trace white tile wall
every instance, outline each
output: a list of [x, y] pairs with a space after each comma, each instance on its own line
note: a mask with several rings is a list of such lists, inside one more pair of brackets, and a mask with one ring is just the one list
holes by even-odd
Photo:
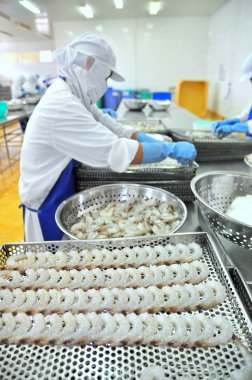
[[252, 87], [250, 83], [239, 83], [239, 79], [241, 75], [241, 65], [248, 54], [252, 52], [252, 0], [230, 0], [210, 18], [207, 76], [210, 82], [209, 108], [228, 117], [239, 114], [250, 102], [252, 95]]
[[[97, 33], [95, 29], [96, 25], [102, 24], [104, 30], [101, 34], [111, 45], [114, 49], [117, 57], [117, 64], [119, 71], [126, 77], [126, 82], [121, 84], [112, 83], [115, 87], [142, 88], [148, 88], [154, 91], [165, 91], [171, 86], [175, 86], [177, 79], [205, 79], [207, 68], [207, 58], [209, 17], [170, 17], [168, 18], [148, 18], [144, 19], [108, 20], [100, 22], [92, 20], [80, 22], [58, 22], [54, 23], [55, 42], [56, 47], [62, 46], [71, 41], [75, 35], [89, 31]], [[128, 32], [123, 31], [128, 27]], [[153, 25], [151, 30], [149, 24]]]

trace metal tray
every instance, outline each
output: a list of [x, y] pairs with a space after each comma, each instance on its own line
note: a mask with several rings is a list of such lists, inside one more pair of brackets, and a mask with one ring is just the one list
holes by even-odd
[[9, 255], [22, 253], [27, 250], [42, 251], [48, 250], [54, 252], [59, 249], [63, 251], [73, 249], [79, 250], [96, 246], [106, 247], [112, 249], [117, 248], [161, 244], [185, 242], [196, 242], [201, 245], [204, 252], [202, 260], [209, 265], [210, 273], [209, 279], [217, 279], [226, 287], [227, 295], [227, 300], [219, 306], [203, 312], [208, 315], [221, 315], [229, 319], [234, 327], [237, 338], [224, 346], [207, 348], [176, 348], [161, 346], [105, 347], [101, 346], [96, 347], [90, 346], [58, 346], [16, 345], [0, 345], [0, 368], [1, 378], [5, 380], [35, 380], [39, 379], [46, 380], [56, 379], [61, 380], [109, 380], [140, 379], [142, 371], [145, 367], [159, 366], [164, 370], [165, 378], [174, 380], [197, 379], [210, 379], [227, 380], [233, 371], [246, 368], [246, 364], [243, 350], [252, 352], [251, 321], [241, 299], [247, 303], [246, 307], [251, 307], [251, 300], [247, 297], [243, 297], [239, 287], [235, 288], [229, 275], [222, 262], [211, 237], [206, 233], [189, 233], [147, 238], [96, 241], [90, 242], [68, 241], [18, 244], [14, 243], [3, 246], [0, 252], [0, 263], [3, 264]]
[[153, 119], [145, 119], [141, 120], [137, 119], [118, 119], [118, 122], [122, 124], [128, 125], [136, 129], [137, 130], [147, 133], [154, 133], [167, 135], [168, 130], [167, 129], [167, 128], [161, 119], [157, 119], [151, 118]]
[[[172, 181], [171, 180], [165, 181], [154, 181], [146, 180], [144, 181], [134, 180], [134, 183], [141, 185], [156, 187], [170, 192], [178, 197], [182, 200], [188, 202], [195, 200], [195, 197], [191, 189], [190, 185], [190, 181], [182, 181], [178, 180]], [[87, 178], [84, 180], [77, 179], [75, 184], [76, 186], [76, 191], [79, 192], [94, 187], [106, 185], [111, 184], [117, 184], [128, 183], [128, 181], [123, 182], [123, 181], [112, 180], [104, 181], [95, 180], [92, 178], [89, 179]]]
[[178, 180], [191, 180], [196, 174], [199, 165], [195, 162], [191, 165], [187, 165], [179, 167], [166, 167], [161, 165], [159, 166], [153, 166], [145, 164], [141, 165], [131, 165], [125, 173], [119, 173], [115, 172], [108, 168], [95, 168], [87, 166], [83, 164], [79, 163], [75, 166], [75, 172], [76, 180], [84, 180], [88, 179], [109, 181], [109, 180], [116, 181], [131, 181], [135, 182], [139, 180], [157, 181]]
[[197, 150], [197, 162], [214, 161], [228, 161], [236, 159], [243, 159], [245, 155], [251, 153], [252, 149], [252, 139], [248, 137], [244, 138], [229, 138], [221, 139], [210, 137], [212, 138], [196, 138], [188, 136], [185, 131], [178, 132], [170, 129], [169, 133], [175, 141], [187, 141], [192, 142], [195, 146]]

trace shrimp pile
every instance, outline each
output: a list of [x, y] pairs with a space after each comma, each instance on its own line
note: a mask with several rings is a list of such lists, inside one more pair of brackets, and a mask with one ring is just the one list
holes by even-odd
[[225, 343], [231, 339], [233, 334], [232, 327], [226, 319], [218, 316], [211, 318], [206, 317], [202, 314], [197, 315], [152, 315], [145, 313], [138, 315], [131, 313], [124, 315], [119, 313], [113, 315], [106, 313], [99, 314], [94, 313], [84, 314], [73, 314], [69, 312], [61, 315], [53, 314], [45, 316], [39, 313], [33, 315], [32, 317], [23, 313], [18, 313], [15, 315], [11, 313], [3, 313], [0, 319], [0, 341], [4, 343], [13, 343], [60, 344], [83, 344], [87, 343], [119, 345], [146, 344], [154, 344], [156, 345], [167, 344], [174, 346], [214, 346]]
[[179, 346], [213, 346], [226, 343], [233, 337], [233, 329], [229, 322], [221, 317], [207, 317], [200, 311], [220, 305], [226, 298], [225, 288], [217, 281], [208, 281], [209, 267], [201, 260], [203, 253], [202, 248], [197, 243], [181, 243], [165, 245], [125, 247], [112, 249], [91, 245], [90, 249], [59, 251], [55, 253], [30, 251], [9, 257], [4, 268], [0, 271], [0, 343], [69, 344], [82, 344], [86, 343], [120, 345], [147, 344]]
[[147, 133], [154, 133], [167, 132], [167, 131], [163, 125], [159, 120], [154, 120], [132, 121], [129, 120], [125, 121], [120, 121], [121, 124], [124, 124], [132, 126], [134, 129]]
[[97, 209], [93, 206], [80, 210], [77, 215], [79, 221], [70, 228], [70, 232], [75, 236], [80, 239], [88, 240], [108, 238], [112, 238], [131, 237], [149, 235], [161, 235], [166, 234], [178, 226], [180, 220], [179, 215], [173, 204], [166, 201], [162, 201], [155, 199], [135, 199], [125, 202], [111, 202], [101, 209]]

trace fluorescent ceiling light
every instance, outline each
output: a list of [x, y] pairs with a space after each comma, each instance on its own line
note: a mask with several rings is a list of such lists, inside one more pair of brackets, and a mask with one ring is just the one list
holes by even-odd
[[10, 37], [13, 37], [13, 34], [5, 31], [0, 30], [0, 34], [3, 34]]
[[123, 0], [114, 0], [115, 7], [118, 9], [123, 9]]
[[93, 18], [94, 15], [92, 7], [88, 4], [87, 4], [84, 6], [79, 7], [80, 12], [87, 18]]
[[19, 27], [23, 28], [27, 30], [31, 30], [31, 26], [22, 22], [15, 22], [15, 24], [18, 28]]
[[151, 1], [149, 11], [150, 15], [157, 15], [158, 11], [159, 12], [161, 5], [160, 1]]
[[10, 20], [11, 19], [10, 16], [2, 12], [0, 12], [0, 17], [6, 19], [6, 20]]
[[30, 11], [35, 14], [40, 14], [40, 9], [35, 5], [29, 1], [27, 0], [21, 0], [19, 1], [20, 5], [21, 5]]

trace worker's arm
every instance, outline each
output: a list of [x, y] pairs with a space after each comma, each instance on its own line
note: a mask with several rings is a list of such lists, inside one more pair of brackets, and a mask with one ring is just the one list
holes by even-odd
[[130, 163], [135, 161], [135, 156], [137, 162], [139, 159], [137, 153], [139, 149], [139, 142], [126, 138], [120, 138], [104, 125], [96, 121], [90, 112], [85, 108], [81, 102], [73, 100], [67, 106], [61, 107], [55, 115], [53, 122], [52, 134], [51, 138], [55, 148], [66, 155], [87, 165], [95, 167], [110, 167], [113, 171], [122, 172], [126, 171]]
[[93, 115], [96, 120], [104, 125], [119, 137], [123, 137], [130, 138], [135, 131], [135, 129], [130, 126], [121, 124], [116, 121], [117, 120], [104, 113], [94, 104], [90, 108]]

